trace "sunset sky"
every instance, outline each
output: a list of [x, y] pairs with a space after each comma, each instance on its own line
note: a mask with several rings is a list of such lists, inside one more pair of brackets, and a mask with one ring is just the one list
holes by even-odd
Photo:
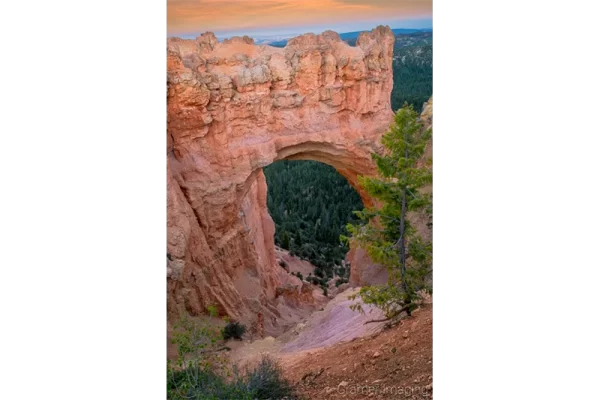
[[310, 32], [318, 33], [328, 29], [343, 32], [371, 29], [380, 24], [388, 25], [392, 28], [432, 28], [432, 0], [256, 0], [240, 0], [236, 1], [218, 0], [167, 0], [167, 22], [168, 36], [194, 37], [203, 32], [212, 31], [219, 36], [244, 35], [280, 35]]

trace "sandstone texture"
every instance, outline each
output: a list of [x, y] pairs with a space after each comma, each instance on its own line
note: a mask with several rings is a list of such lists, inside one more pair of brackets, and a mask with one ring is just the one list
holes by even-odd
[[[215, 305], [221, 314], [252, 324], [259, 312], [263, 315], [266, 334], [274, 333], [285, 317], [276, 306], [278, 294], [288, 297], [292, 290], [276, 260], [273, 239], [274, 225], [267, 211], [266, 196], [267, 188], [262, 168], [273, 162], [284, 159], [309, 159], [323, 162], [335, 167], [357, 190], [357, 175], [374, 175], [375, 169], [370, 154], [381, 150], [380, 139], [394, 118], [391, 108], [393, 35], [389, 27], [380, 26], [370, 32], [361, 33], [354, 47], [341, 41], [337, 33], [328, 31], [320, 35], [308, 34], [291, 39], [285, 48], [255, 45], [250, 37], [234, 38], [219, 43], [213, 33], [205, 33], [194, 40], [168, 39], [167, 56], [167, 268], [168, 316], [172, 319], [184, 309], [194, 315], [204, 312], [208, 305]], [[298, 298], [307, 297], [307, 288], [302, 288], [298, 279]], [[370, 200], [359, 190], [364, 202], [370, 205]]]

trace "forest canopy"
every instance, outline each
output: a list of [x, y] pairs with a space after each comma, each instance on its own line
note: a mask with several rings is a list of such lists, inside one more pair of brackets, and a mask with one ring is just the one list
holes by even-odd
[[302, 258], [308, 260], [322, 271], [315, 270], [315, 275], [333, 277], [335, 265], [340, 268], [348, 248], [339, 241], [340, 234], [345, 233], [345, 225], [350, 221], [357, 223], [358, 219], [352, 212], [363, 208], [362, 202], [358, 194], [338, 172], [331, 166], [314, 161], [293, 161], [283, 160], [270, 165], [264, 169], [268, 187], [268, 196], [267, 200], [269, 212], [275, 223], [276, 229], [275, 244]]

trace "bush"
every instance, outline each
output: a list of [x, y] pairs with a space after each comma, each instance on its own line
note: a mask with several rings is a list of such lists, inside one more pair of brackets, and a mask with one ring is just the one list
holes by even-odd
[[287, 263], [283, 260], [280, 260], [279, 263], [280, 266], [285, 269], [287, 267]]
[[348, 283], [349, 282], [348, 279], [340, 278], [338, 278], [335, 283], [336, 287], [338, 287], [342, 284]]
[[319, 278], [315, 276], [310, 276], [307, 278], [308, 282], [309, 282], [315, 285], [320, 285], [320, 283], [321, 283]]
[[227, 340], [231, 338], [238, 339], [236, 340], [241, 340], [243, 335], [246, 331], [246, 326], [237, 322], [229, 322], [225, 327], [222, 334], [224, 339]]
[[205, 366], [191, 366], [182, 370], [170, 369], [168, 373], [167, 392], [167, 400], [174, 400], [195, 399], [199, 400], [228, 399], [253, 400], [255, 398], [253, 393], [245, 387], [240, 379], [234, 380], [227, 382], [222, 376]]
[[277, 361], [264, 355], [257, 367], [246, 375], [246, 386], [251, 393], [258, 399], [280, 399], [293, 396], [293, 386], [283, 377], [283, 373], [281, 368]]
[[[275, 360], [264, 356], [258, 365], [252, 369], [246, 368], [242, 374], [234, 364], [232, 368], [225, 357], [219, 355], [220, 351], [227, 348], [221, 346], [220, 341], [221, 335], [218, 328], [210, 326], [203, 322], [198, 322], [183, 316], [174, 326], [172, 342], [178, 346], [178, 356], [176, 361], [167, 361], [167, 400], [216, 400], [221, 399], [252, 400], [281, 399], [286, 398], [290, 400], [297, 399], [292, 386], [283, 376], [281, 368]], [[243, 325], [233, 321], [223, 330], [241, 336], [246, 329]]]
[[250, 400], [259, 399], [280, 399], [285, 398], [292, 399], [296, 398], [292, 385], [284, 378], [280, 365], [274, 360], [265, 355], [256, 367], [241, 374], [234, 368], [231, 379], [227, 379], [207, 367], [198, 366], [180, 370], [168, 369], [168, 376], [167, 399], [172, 400], [195, 399], [199, 400], [228, 399]]
[[323, 294], [326, 296], [328, 296], [328, 291], [327, 287], [322, 287], [323, 291]]

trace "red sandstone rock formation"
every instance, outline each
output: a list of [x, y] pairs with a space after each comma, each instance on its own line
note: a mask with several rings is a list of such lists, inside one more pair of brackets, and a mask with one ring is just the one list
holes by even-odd
[[290, 40], [285, 48], [255, 45], [249, 37], [229, 39], [220, 44], [212, 33], [205, 33], [194, 40], [168, 39], [167, 85], [167, 250], [170, 255], [167, 271], [168, 310], [171, 317], [183, 306], [192, 314], [204, 312], [208, 304], [215, 304], [221, 313], [243, 321], [260, 312], [265, 315], [265, 331], [272, 331], [280, 316], [272, 303], [281, 284], [281, 267], [276, 263], [273, 242], [274, 226], [266, 207], [266, 184], [262, 168], [279, 159], [312, 159], [332, 165], [357, 188], [357, 175], [369, 175], [375, 172], [370, 154], [381, 149], [379, 139], [390, 125], [393, 115], [391, 108], [393, 35], [389, 27], [380, 26], [370, 32], [361, 33], [354, 48], [342, 42], [336, 32], [328, 31], [320, 35], [307, 34]]

